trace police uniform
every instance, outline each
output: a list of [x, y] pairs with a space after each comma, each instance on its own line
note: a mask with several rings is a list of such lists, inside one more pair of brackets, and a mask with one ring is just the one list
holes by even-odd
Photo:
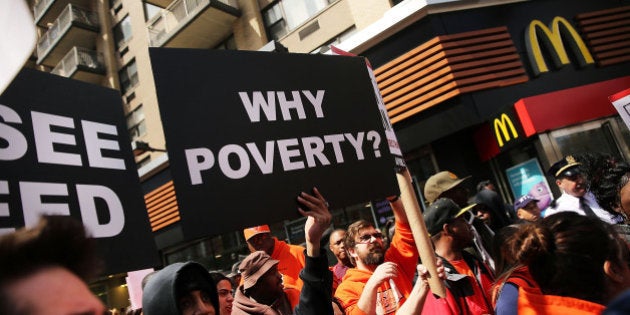
[[[593, 194], [588, 190], [583, 197], [579, 198], [563, 192], [561, 196], [553, 202], [550, 207], [546, 210], [544, 216], [549, 216], [553, 214], [565, 211], [570, 211], [587, 216], [596, 216], [601, 220], [610, 224], [623, 223], [623, 217], [619, 214], [615, 214], [601, 208]], [[573, 176], [581, 173], [580, 167], [581, 163], [576, 161], [572, 156], [568, 156], [553, 164], [547, 173], [557, 179]]]

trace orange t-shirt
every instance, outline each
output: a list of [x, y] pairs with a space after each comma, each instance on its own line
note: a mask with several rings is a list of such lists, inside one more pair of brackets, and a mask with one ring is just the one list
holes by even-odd
[[273, 253], [270, 255], [272, 259], [279, 261], [278, 266], [278, 271], [283, 277], [283, 283], [294, 287], [301, 291], [303, 283], [299, 276], [300, 271], [305, 267], [305, 258], [304, 254], [305, 248], [301, 246], [288, 244], [274, 237], [275, 243]]

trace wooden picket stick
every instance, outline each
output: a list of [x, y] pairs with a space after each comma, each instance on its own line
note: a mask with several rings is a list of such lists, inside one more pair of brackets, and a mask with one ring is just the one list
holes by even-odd
[[408, 221], [411, 228], [417, 249], [423, 265], [426, 267], [430, 275], [428, 282], [432, 293], [442, 298], [446, 298], [446, 293], [444, 284], [438, 276], [437, 271], [436, 258], [432, 243], [428, 232], [413, 188], [412, 181], [409, 171], [405, 168], [402, 172], [397, 172], [397, 178], [401, 193], [400, 197], [403, 204]]

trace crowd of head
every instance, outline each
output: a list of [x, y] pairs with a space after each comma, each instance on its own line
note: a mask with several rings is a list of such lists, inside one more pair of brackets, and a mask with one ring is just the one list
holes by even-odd
[[[249, 227], [242, 231], [251, 254], [234, 265], [230, 273], [210, 272], [201, 264], [191, 261], [174, 263], [148, 275], [143, 282], [142, 309], [128, 310], [128, 314], [162, 315], [179, 314], [453, 314], [512, 314], [527, 313], [623, 314], [630, 311], [630, 259], [628, 218], [630, 214], [630, 165], [618, 158], [600, 154], [581, 154], [564, 157], [546, 171], [562, 194], [547, 206], [540, 196], [527, 193], [515, 198], [513, 204], [506, 203], [490, 180], [480, 181], [473, 195], [467, 187], [471, 177], [460, 178], [448, 171], [438, 172], [426, 180], [423, 197], [428, 203], [422, 217], [433, 248], [425, 249], [435, 254], [436, 273], [445, 290], [445, 297], [431, 294], [429, 270], [421, 263], [414, 232], [402, 202], [397, 196], [389, 198], [394, 217], [390, 228], [382, 229], [370, 221], [359, 220], [344, 228], [331, 228], [332, 216], [324, 197], [317, 189], [298, 195], [299, 211], [306, 219], [304, 227], [305, 246], [293, 245], [274, 237], [268, 225]], [[67, 217], [45, 215], [37, 226], [18, 230], [0, 238], [0, 314], [105, 314], [105, 307], [90, 291], [87, 285], [102, 268], [95, 254], [93, 242], [81, 224]], [[328, 262], [327, 247], [337, 262]]]

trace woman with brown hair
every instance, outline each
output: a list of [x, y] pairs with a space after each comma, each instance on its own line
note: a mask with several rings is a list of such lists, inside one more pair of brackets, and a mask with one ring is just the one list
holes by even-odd
[[564, 313], [579, 314], [598, 314], [602, 312], [609, 301], [630, 286], [630, 268], [628, 264], [630, 257], [627, 246], [610, 225], [596, 219], [569, 212], [563, 212], [545, 218], [538, 222], [523, 225], [511, 236], [511, 243], [517, 245], [511, 253], [516, 263], [515, 269], [525, 266], [538, 287], [533, 289], [522, 286], [518, 288], [517, 305], [518, 314]]

